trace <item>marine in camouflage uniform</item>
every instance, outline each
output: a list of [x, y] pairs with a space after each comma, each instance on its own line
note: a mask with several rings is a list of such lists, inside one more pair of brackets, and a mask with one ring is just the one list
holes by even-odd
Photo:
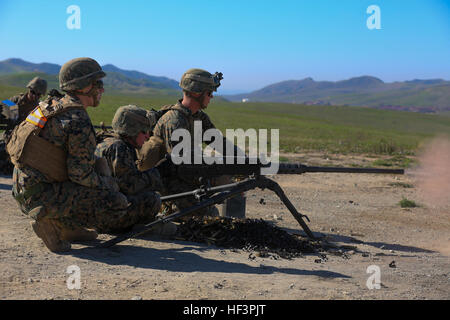
[[0, 133], [0, 174], [3, 174], [10, 175], [13, 171], [14, 166], [12, 164], [9, 159], [9, 157], [6, 151], [6, 143], [4, 139], [4, 134], [6, 133]]
[[[28, 91], [20, 94], [0, 102], [0, 123], [7, 125], [4, 133], [0, 138], [0, 173], [4, 173], [8, 174], [12, 173], [12, 169], [13, 167], [6, 152], [6, 144], [14, 127], [26, 118], [27, 115], [38, 105], [40, 98], [46, 94], [47, 86], [47, 81], [39, 77], [34, 77], [27, 85]], [[16, 106], [18, 110], [17, 114], [13, 115], [10, 111], [11, 106]]]
[[172, 133], [177, 129], [187, 129], [191, 135], [191, 145], [193, 145], [194, 129], [194, 121], [202, 121], [202, 134], [209, 129], [215, 129], [214, 125], [207, 114], [201, 110], [194, 114], [193, 115], [190, 109], [182, 104], [182, 98], [174, 105], [162, 106], [158, 113], [163, 115], [158, 120], [150, 138], [142, 147], [139, 151], [137, 163], [140, 170], [146, 170], [155, 166], [160, 160], [164, 158], [167, 153], [171, 153], [173, 149], [178, 142], [171, 141]]
[[[177, 143], [171, 140], [174, 131], [178, 129], [185, 129], [190, 133], [191, 139], [191, 146], [194, 146], [194, 121], [202, 121], [202, 136], [206, 130], [216, 128], [209, 117], [203, 110], [207, 108], [213, 93], [220, 85], [220, 81], [222, 78], [222, 73], [211, 74], [207, 71], [200, 69], [190, 69], [183, 74], [180, 82], [180, 86], [183, 90], [183, 99], [179, 100], [176, 104], [162, 107], [161, 110], [166, 110], [155, 126], [152, 137], [144, 145], [140, 151], [138, 164], [140, 169], [143, 170], [153, 166], [167, 154], [170, 154]], [[166, 194], [174, 194], [189, 191], [200, 187], [199, 181], [191, 180], [187, 180], [181, 176], [181, 177], [168, 179], [163, 176], [163, 181]], [[173, 201], [178, 209], [185, 208], [196, 204], [195, 200], [187, 198]], [[199, 210], [194, 214], [199, 215], [218, 215], [217, 209], [213, 207]], [[223, 176], [215, 179], [211, 183], [215, 185], [219, 184], [232, 183], [231, 178]], [[227, 200], [227, 202], [238, 202], [242, 203], [244, 201], [242, 196], [238, 196]], [[221, 215], [234, 216], [233, 212], [228, 212]], [[245, 213], [240, 212], [236, 216], [242, 217]], [[229, 143], [224, 137], [224, 143]], [[232, 206], [236, 207], [235, 203]]]
[[[42, 103], [14, 131], [8, 146], [8, 151], [15, 166], [13, 177], [13, 194], [23, 212], [37, 220], [32, 223], [33, 229], [51, 251], [66, 251], [70, 249], [70, 241], [96, 238], [96, 234], [91, 233], [82, 227], [93, 228], [102, 234], [122, 231], [143, 220], [147, 220], [148, 216], [143, 216], [119, 189], [113, 177], [100, 175], [94, 170], [96, 141], [95, 133], [86, 108], [90, 106], [98, 107], [104, 88], [100, 79], [106, 75], [95, 60], [88, 58], [76, 58], [62, 66], [59, 76], [61, 89], [67, 94], [59, 100], [53, 100]], [[20, 133], [33, 128], [36, 124], [43, 142], [38, 145], [35, 156], [24, 156], [26, 149], [33, 147], [27, 140], [23, 148], [22, 156], [17, 156], [16, 151], [25, 138]], [[50, 148], [44, 144], [49, 142], [62, 152], [65, 160], [52, 163], [46, 159], [37, 159], [41, 145], [44, 150]], [[57, 176], [53, 172], [59, 172], [61, 167], [66, 170], [65, 174]], [[48, 118], [38, 116], [43, 113], [52, 115]], [[47, 151], [49, 159], [53, 154]]]
[[97, 145], [95, 155], [100, 158], [105, 158], [112, 173], [112, 176], [116, 178], [121, 192], [126, 195], [136, 208], [143, 216], [154, 217], [158, 212], [161, 206], [160, 196], [155, 192], [162, 189], [161, 179], [157, 169], [153, 168], [143, 171], [139, 171], [136, 164], [137, 158], [136, 152], [149, 137], [149, 133], [154, 125], [156, 121], [153, 113], [133, 105], [129, 105], [121, 107], [117, 110], [112, 122], [113, 132]]
[[22, 122], [27, 116], [38, 104], [41, 97], [44, 96], [47, 90], [47, 81], [39, 77], [34, 77], [27, 85], [28, 90], [26, 93], [22, 93], [11, 98], [9, 100], [15, 103], [18, 107], [18, 118], [17, 123]]

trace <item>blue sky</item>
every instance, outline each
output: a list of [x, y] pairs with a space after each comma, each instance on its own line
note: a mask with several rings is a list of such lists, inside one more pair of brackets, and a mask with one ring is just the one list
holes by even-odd
[[[340, 80], [362, 75], [373, 75], [387, 82], [408, 80], [437, 78], [450, 79], [450, 0], [280, 0], [274, 1], [238, 0], [165, 0], [129, 1], [42, 0], [38, 1], [0, 0], [0, 61], [15, 56], [34, 63], [47, 62], [62, 64], [73, 57], [86, 56], [94, 58], [102, 64], [111, 63], [121, 68], [169, 77], [178, 80], [186, 69], [196, 67], [224, 73], [222, 93], [254, 90], [279, 81], [311, 77], [316, 80]], [[81, 11], [81, 30], [69, 30], [65, 23], [70, 16], [66, 11], [70, 5], [78, 5]], [[381, 29], [369, 30], [366, 23], [370, 15], [366, 11], [371, 4], [380, 7]]]

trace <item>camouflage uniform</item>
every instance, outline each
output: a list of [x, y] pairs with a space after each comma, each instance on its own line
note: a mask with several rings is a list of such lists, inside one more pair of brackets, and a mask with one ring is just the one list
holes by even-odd
[[157, 214], [161, 206], [160, 196], [154, 191], [161, 189], [160, 175], [157, 169], [150, 169], [143, 172], [139, 171], [136, 165], [137, 156], [135, 147], [119, 136], [117, 133], [112, 136], [105, 138], [102, 142], [98, 144], [95, 153], [96, 157], [102, 157], [106, 159], [112, 172], [112, 176], [116, 178], [121, 192], [127, 196], [129, 200], [133, 203], [139, 213], [144, 216], [153, 217]]
[[[172, 133], [177, 129], [186, 129], [190, 132], [193, 146], [194, 128], [194, 121], [201, 121], [203, 132], [211, 128], [215, 128], [208, 115], [202, 111], [198, 111], [194, 116], [188, 107], [182, 106], [181, 99], [176, 105], [165, 106], [160, 110], [170, 109], [158, 121], [153, 131], [153, 135], [161, 142], [159, 146], [152, 145], [152, 148], [159, 148], [159, 159], [163, 159], [164, 155], [171, 152], [177, 142], [171, 141]], [[185, 192], [198, 188], [200, 185], [198, 181], [187, 180], [183, 177], [173, 178], [169, 178], [163, 177], [164, 190], [163, 194], [173, 194]], [[185, 198], [174, 201], [174, 203], [179, 210], [196, 204], [196, 200], [189, 198]], [[203, 209], [197, 211], [197, 214], [204, 215], [217, 214], [211, 213], [213, 209]], [[148, 142], [156, 141], [151, 138]], [[140, 168], [144, 169], [144, 165]]]
[[[39, 77], [35, 77], [27, 84], [28, 92], [26, 93], [22, 93], [5, 101], [0, 101], [0, 123], [8, 125], [2, 137], [0, 137], [0, 173], [3, 172], [9, 174], [13, 172], [13, 167], [6, 152], [6, 145], [14, 127], [24, 120], [31, 111], [38, 105], [40, 96], [45, 95], [47, 88], [47, 81]], [[15, 117], [9, 111], [10, 105], [6, 105], [5, 103], [16, 104], [18, 113]]]
[[207, 114], [200, 110], [194, 116], [188, 107], [183, 106], [180, 99], [177, 104], [164, 106], [157, 112], [161, 115], [153, 130], [153, 134], [147, 142], [142, 147], [138, 152], [138, 156], [137, 165], [140, 170], [146, 170], [155, 166], [167, 153], [171, 153], [172, 149], [177, 143], [172, 142], [170, 139], [174, 130], [179, 129], [185, 129], [189, 131], [193, 140], [194, 125], [194, 121], [202, 121], [202, 134], [209, 129], [214, 129], [215, 127]]
[[0, 133], [0, 174], [5, 174], [10, 176], [13, 171], [13, 166], [11, 162], [9, 160], [9, 156], [6, 151], [6, 143], [4, 137], [5, 133]]
[[202, 135], [206, 130], [215, 128], [208, 115], [204, 112], [200, 110], [200, 111], [193, 115], [190, 109], [182, 105], [181, 98], [176, 105], [164, 106], [161, 110], [169, 109], [158, 121], [153, 131], [153, 135], [161, 139], [164, 143], [162, 151], [163, 154], [170, 153], [174, 147], [178, 142], [171, 141], [171, 137], [173, 132], [178, 129], [185, 129], [189, 131], [193, 144], [194, 132], [194, 121], [202, 121]]
[[22, 122], [33, 109], [38, 105], [40, 97], [46, 94], [47, 88], [47, 81], [39, 77], [35, 77], [27, 84], [28, 92], [26, 93], [22, 93], [9, 99], [12, 102], [17, 105], [18, 109], [18, 118], [14, 120], [16, 120], [16, 124]]
[[20, 94], [15, 96], [9, 99], [11, 101], [15, 103], [18, 107], [19, 113], [19, 117], [17, 121], [17, 123], [18, 123], [22, 122], [33, 109], [37, 106], [39, 102], [39, 98], [38, 98], [34, 100], [30, 100], [27, 93], [22, 93]]
[[[94, 170], [96, 141], [95, 134], [90, 118], [80, 101], [75, 97], [67, 94], [58, 102], [63, 106], [77, 106], [81, 108], [68, 110], [49, 119], [41, 133], [41, 137], [66, 151], [68, 181], [56, 182], [39, 171], [29, 166], [15, 167], [13, 175], [13, 194], [25, 214], [29, 214], [35, 207], [43, 206], [47, 215], [62, 222], [65, 226], [75, 228], [79, 226], [94, 228], [100, 232], [108, 233], [120, 231], [147, 218], [138, 214], [134, 203], [128, 200], [125, 195], [111, 189], [111, 178], [98, 175]], [[33, 215], [35, 219], [40, 218]]]
[[12, 132], [13, 128], [26, 118], [30, 111], [31, 111], [39, 104], [39, 99], [34, 100], [30, 100], [27, 93], [23, 93], [7, 99], [17, 105], [19, 114], [17, 119], [11, 119], [4, 115], [7, 111], [2, 108], [8, 108], [7, 106], [0, 103], [0, 123], [4, 123], [7, 124], [6, 129], [0, 138], [0, 173], [11, 174], [13, 167], [9, 160], [8, 154], [6, 152], [6, 144], [9, 139]]
[[[201, 121], [202, 125], [202, 137], [205, 131], [216, 128], [207, 114], [201, 110], [193, 114], [190, 109], [182, 104], [183, 100], [179, 100], [177, 104], [163, 107], [159, 110], [165, 112], [158, 121], [153, 131], [153, 136], [141, 147], [138, 164], [140, 170], [144, 170], [153, 165], [167, 154], [171, 153], [177, 143], [171, 140], [173, 132], [178, 129], [185, 129], [190, 133], [191, 143], [191, 153], [195, 155], [194, 148], [201, 147], [194, 144], [195, 139], [194, 134], [194, 121]], [[190, 69], [183, 74], [179, 86], [183, 89], [184, 94], [189, 96], [199, 104], [203, 110], [206, 106], [204, 100], [207, 93], [211, 98], [211, 93], [220, 86], [220, 82], [223, 78], [222, 73], [216, 72], [214, 75], [205, 70], [199, 69]], [[172, 194], [184, 192], [200, 187], [198, 179], [188, 180], [184, 177], [180, 177], [167, 179], [163, 177], [163, 182], [166, 189], [165, 193]], [[180, 209], [196, 204], [196, 200], [189, 198], [186, 198], [174, 201], [175, 205]], [[227, 176], [221, 176], [211, 180], [212, 185], [231, 183], [231, 177]], [[210, 208], [198, 210], [195, 214], [206, 215], [217, 215], [218, 213], [214, 206]], [[238, 201], [242, 202], [240, 195], [226, 200], [226, 204]], [[242, 212], [236, 215], [232, 212], [225, 211], [225, 215], [242, 217]], [[224, 143], [227, 147], [230, 142], [223, 138]], [[235, 152], [239, 150], [234, 146]]]

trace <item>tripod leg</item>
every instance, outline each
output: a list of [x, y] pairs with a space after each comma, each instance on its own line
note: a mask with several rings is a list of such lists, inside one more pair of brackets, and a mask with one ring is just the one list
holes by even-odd
[[307, 235], [310, 239], [314, 240], [316, 239], [311, 231], [303, 219], [304, 215], [300, 214], [296, 209], [295, 207], [290, 201], [282, 189], [276, 182], [266, 178], [263, 180], [265, 180], [267, 184], [267, 188], [273, 191], [277, 194], [280, 199], [288, 209], [301, 226]]

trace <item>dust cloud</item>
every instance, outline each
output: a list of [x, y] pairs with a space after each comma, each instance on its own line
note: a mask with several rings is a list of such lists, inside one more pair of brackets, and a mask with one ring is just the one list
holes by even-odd
[[421, 151], [418, 158], [419, 166], [406, 172], [414, 178], [417, 189], [418, 195], [425, 204], [431, 207], [436, 208], [449, 209], [445, 212], [450, 215], [450, 139], [447, 137], [439, 137], [430, 141]]

